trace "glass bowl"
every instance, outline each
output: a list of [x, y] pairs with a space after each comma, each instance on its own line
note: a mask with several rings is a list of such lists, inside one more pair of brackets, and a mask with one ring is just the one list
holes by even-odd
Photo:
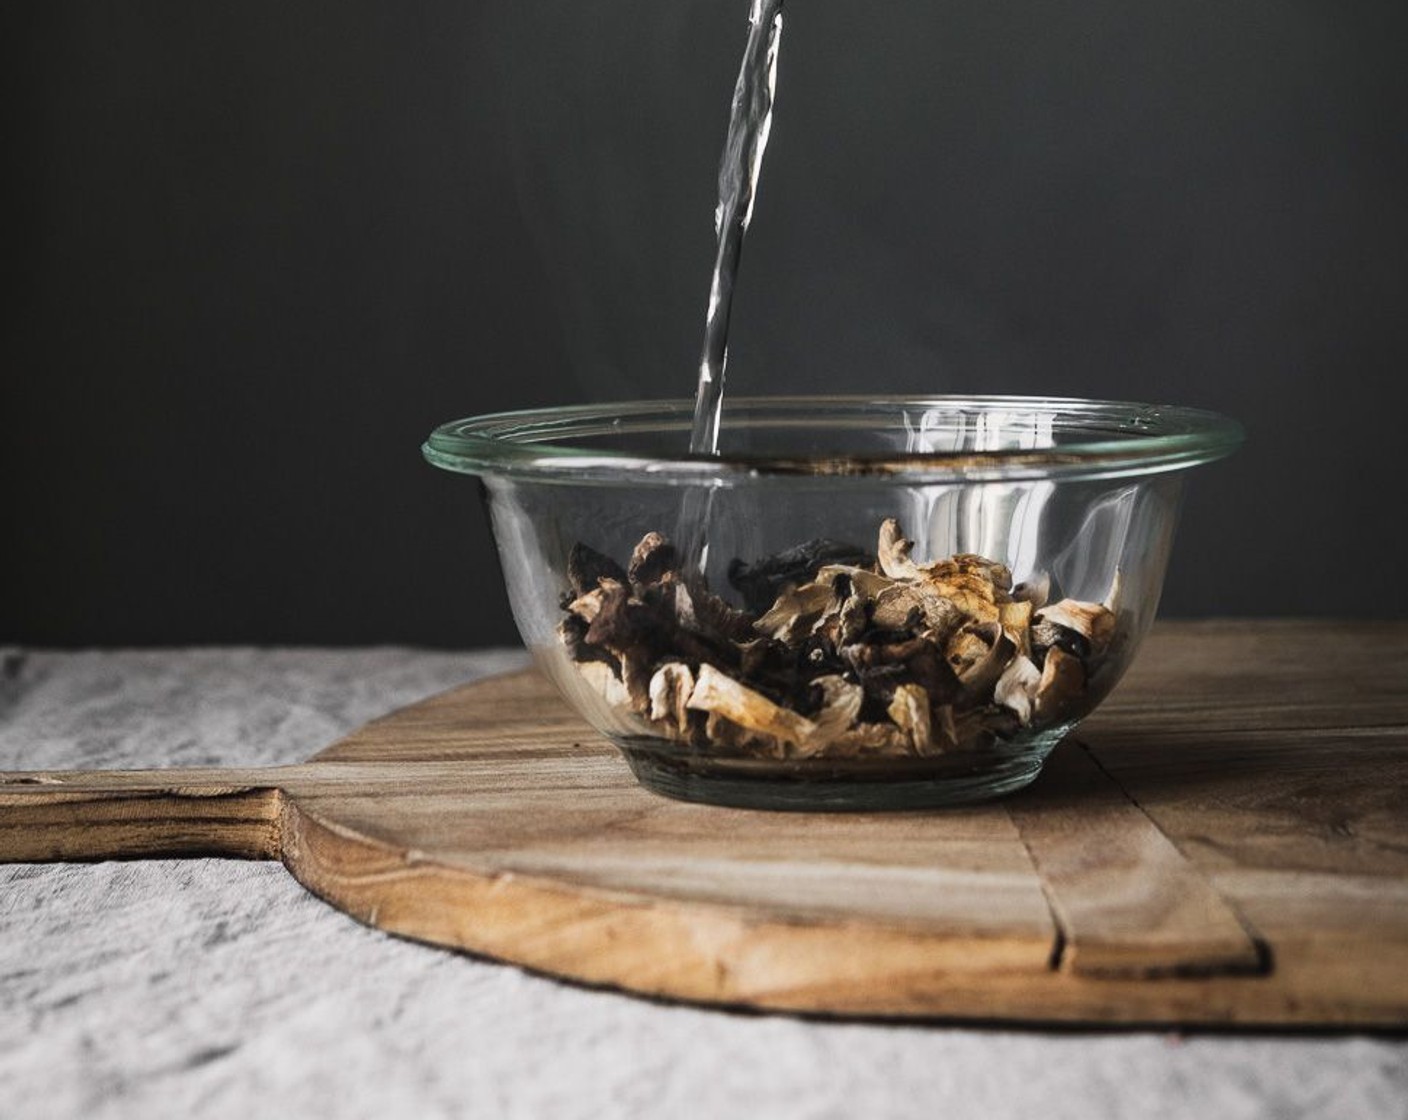
[[688, 400], [631, 402], [497, 414], [452, 422], [435, 430], [422, 450], [431, 464], [482, 479], [512, 609], [527, 648], [571, 705], [620, 748], [641, 784], [660, 793], [689, 800], [758, 808], [867, 810], [940, 806], [1002, 795], [1032, 782], [1053, 746], [1104, 698], [1124, 673], [1155, 616], [1188, 468], [1226, 456], [1242, 441], [1241, 428], [1221, 415], [1187, 408], [1073, 399], [879, 396], [728, 399], [718, 457], [685, 455], [694, 405]]

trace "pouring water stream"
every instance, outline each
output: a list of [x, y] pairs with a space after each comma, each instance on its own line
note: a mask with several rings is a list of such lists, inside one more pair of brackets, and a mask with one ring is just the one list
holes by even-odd
[[[728, 352], [728, 334], [733, 296], [745, 235], [751, 220], [763, 159], [771, 128], [784, 0], [751, 0], [749, 38], [733, 95], [729, 126], [719, 171], [716, 217], [717, 247], [709, 296], [689, 450], [692, 455], [717, 456]], [[707, 559], [707, 526], [713, 493], [707, 489], [690, 489], [682, 504], [679, 529], [676, 535], [686, 567], [702, 573]]]

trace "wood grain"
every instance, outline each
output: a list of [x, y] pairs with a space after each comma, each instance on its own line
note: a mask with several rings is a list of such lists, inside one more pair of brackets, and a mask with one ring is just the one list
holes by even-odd
[[1047, 762], [1047, 781], [1013, 798], [1008, 808], [1028, 847], [1063, 932], [1058, 966], [1084, 976], [1162, 977], [1264, 970], [1265, 954], [1212, 883], [1187, 860], [1169, 838], [1109, 778], [1082, 746], [1068, 739]]
[[[621, 759], [529, 672], [461, 688], [376, 721], [301, 766], [244, 771], [0, 775], [0, 859], [71, 859], [192, 854], [279, 858], [306, 887], [364, 922], [405, 936], [473, 951], [579, 981], [704, 1002], [822, 1013], [1101, 1023], [1408, 1025], [1408, 680], [1408, 627], [1222, 623], [1159, 626], [1127, 682], [1052, 760], [1034, 787], [1004, 802], [941, 812], [805, 815], [714, 808], [669, 801], [638, 788]], [[1327, 652], [1336, 672], [1317, 668]]]
[[181, 771], [0, 774], [0, 860], [33, 862], [195, 856], [265, 859], [279, 858], [280, 795], [277, 771], [186, 770]]

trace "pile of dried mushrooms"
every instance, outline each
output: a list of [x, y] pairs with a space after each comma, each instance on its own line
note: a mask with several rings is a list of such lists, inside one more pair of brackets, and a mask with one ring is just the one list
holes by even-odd
[[1048, 578], [1014, 586], [1004, 565], [969, 553], [920, 565], [894, 518], [882, 523], [874, 557], [837, 542], [815, 541], [751, 565], [735, 560], [728, 575], [747, 607], [737, 610], [680, 569], [678, 551], [659, 533], [646, 534], [625, 567], [580, 543], [571, 553], [560, 636], [578, 669], [610, 704], [643, 720], [642, 732], [696, 748], [774, 759], [930, 756], [1010, 738], [1022, 730], [1051, 725], [1078, 710], [1089, 679], [1109, 650], [1115, 633], [1114, 588], [1105, 603], [1049, 599]]

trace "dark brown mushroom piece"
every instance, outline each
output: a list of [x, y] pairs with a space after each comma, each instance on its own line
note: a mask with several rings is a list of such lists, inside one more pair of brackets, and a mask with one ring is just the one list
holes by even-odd
[[597, 588], [602, 579], [609, 579], [625, 585], [628, 581], [627, 572], [611, 558], [579, 541], [570, 550], [567, 568], [568, 578], [574, 597], [579, 597]]
[[747, 642], [754, 638], [753, 616], [747, 612], [736, 609], [719, 596], [713, 593], [698, 579], [690, 579], [681, 585], [688, 588], [697, 623], [703, 632], [739, 644]]
[[670, 541], [658, 532], [651, 532], [641, 539], [633, 551], [627, 571], [630, 584], [637, 590], [659, 583], [669, 575], [677, 571], [679, 560], [677, 549]]
[[829, 565], [867, 566], [872, 560], [865, 550], [844, 542], [818, 538], [751, 563], [736, 558], [728, 565], [727, 580], [742, 596], [747, 609], [759, 615], [767, 611], [786, 587], [811, 581], [822, 567]]

